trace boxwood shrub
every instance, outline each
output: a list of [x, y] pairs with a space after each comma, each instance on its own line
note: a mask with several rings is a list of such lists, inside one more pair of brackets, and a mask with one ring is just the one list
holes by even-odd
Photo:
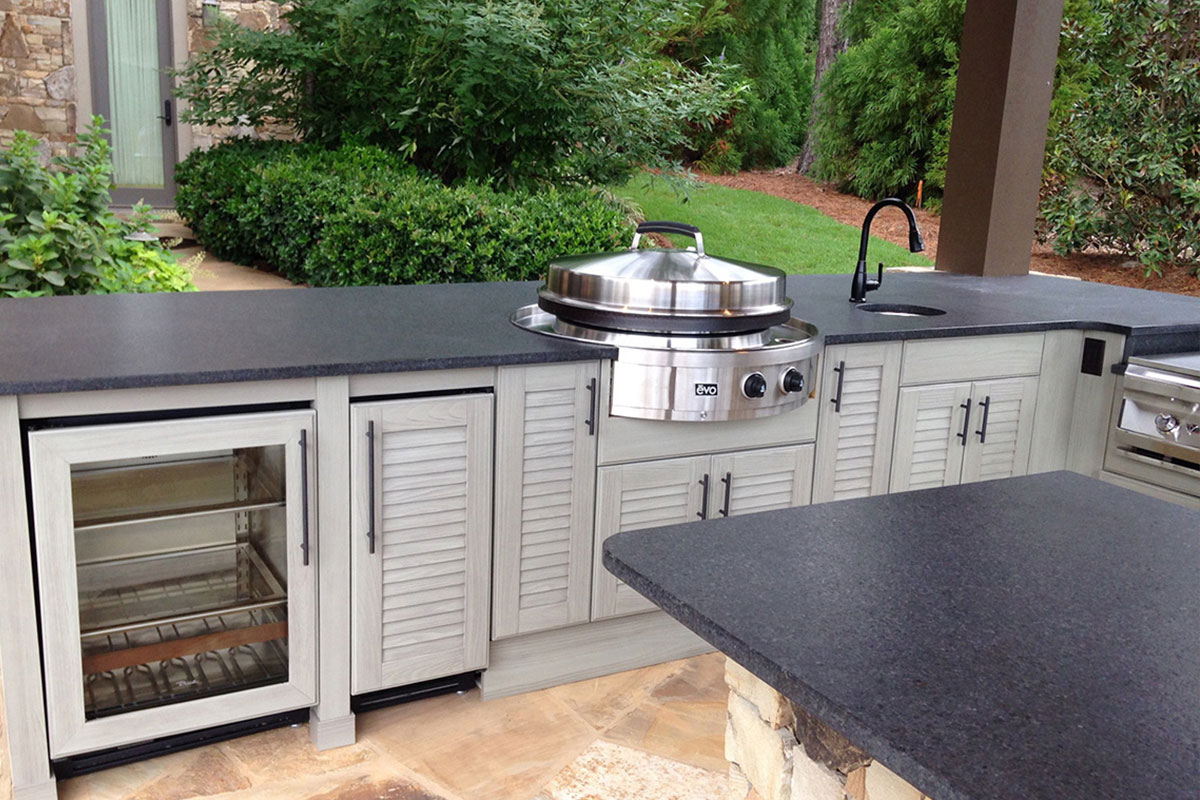
[[233, 140], [191, 155], [177, 168], [177, 207], [207, 250], [222, 258], [275, 269], [291, 280], [321, 286], [520, 280], [540, 277], [551, 258], [562, 254], [611, 250], [626, 243], [630, 216], [621, 205], [601, 193], [583, 188], [498, 191], [487, 185], [467, 182], [449, 186], [418, 173], [399, 155], [371, 146], [344, 146], [333, 151], [305, 143]]

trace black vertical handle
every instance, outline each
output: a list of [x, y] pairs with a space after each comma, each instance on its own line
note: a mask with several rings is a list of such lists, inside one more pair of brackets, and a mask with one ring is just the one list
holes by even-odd
[[966, 446], [969, 434], [969, 427], [970, 413], [972, 402], [969, 397], [960, 407], [964, 409], [964, 417], [962, 431], [954, 435], [961, 439], [961, 444], [964, 448]]
[[171, 99], [165, 99], [163, 102], [163, 114], [159, 116], [159, 117], [168, 128], [173, 125], [173, 105]]
[[845, 367], [845, 362], [843, 359], [833, 371], [838, 373], [838, 378], [835, 396], [831, 401], [835, 406], [835, 413], [840, 413], [841, 407], [844, 381]]
[[376, 496], [375, 473], [375, 424], [373, 420], [368, 420], [366, 436], [368, 441], [368, 481], [369, 503], [367, 536], [370, 554], [376, 554]]
[[983, 409], [983, 415], [980, 429], [975, 432], [979, 435], [980, 444], [985, 443], [990, 405], [990, 395], [980, 402]]
[[697, 515], [702, 521], [708, 519], [708, 509], [710, 476], [706, 473], [698, 483], [703, 487], [703, 491], [701, 509]]
[[719, 513], [724, 517], [728, 517], [730, 510], [731, 494], [732, 476], [732, 472], [727, 472], [722, 480], [724, 484], [724, 501]]
[[301, 429], [300, 434], [301, 488], [302, 535], [301, 546], [303, 557], [303, 565], [308, 566], [310, 562], [309, 514], [308, 463], [307, 438], [307, 429]]
[[597, 409], [597, 378], [591, 378], [586, 388], [589, 393], [589, 410], [586, 422], [589, 435], [594, 437], [595, 433]]

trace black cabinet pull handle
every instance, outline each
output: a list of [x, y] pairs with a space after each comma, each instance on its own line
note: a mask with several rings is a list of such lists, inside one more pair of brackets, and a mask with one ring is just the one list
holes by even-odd
[[732, 472], [727, 472], [722, 480], [724, 484], [724, 503], [719, 513], [724, 517], [728, 517], [730, 510], [731, 494], [732, 476]]
[[589, 393], [589, 411], [586, 423], [590, 437], [595, 435], [597, 408], [597, 378], [591, 378], [586, 388]]
[[366, 436], [368, 441], [368, 481], [369, 503], [367, 536], [370, 554], [376, 554], [376, 497], [375, 474], [375, 424], [373, 420], [368, 420]]
[[707, 520], [708, 516], [708, 508], [710, 476], [706, 473], [698, 483], [703, 487], [702, 501], [701, 508], [697, 515], [702, 520]]
[[309, 513], [308, 466], [307, 429], [302, 429], [300, 433], [301, 487], [302, 536], [301, 545], [304, 566], [308, 566], [310, 562]]
[[169, 98], [163, 101], [163, 114], [158, 117], [162, 120], [167, 127], [173, 126], [173, 107], [172, 102]]
[[966, 447], [969, 434], [969, 427], [970, 413], [972, 402], [969, 397], [964, 403], [958, 406], [964, 410], [964, 417], [962, 429], [960, 433], [956, 433], [955, 436], [961, 439], [961, 446]]
[[842, 400], [843, 389], [845, 370], [845, 360], [839, 362], [839, 365], [832, 370], [838, 373], [838, 378], [835, 396], [831, 401], [834, 404], [836, 413], [840, 413]]
[[984, 400], [980, 402], [983, 412], [981, 428], [975, 432], [979, 435], [979, 439], [981, 444], [985, 443], [987, 430], [990, 405], [990, 396], [985, 396]]

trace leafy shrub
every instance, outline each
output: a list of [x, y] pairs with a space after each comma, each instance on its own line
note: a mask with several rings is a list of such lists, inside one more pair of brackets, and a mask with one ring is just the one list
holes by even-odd
[[924, 181], [926, 194], [940, 195], [944, 182], [963, 21], [966, 0], [877, 0], [852, 3], [842, 27], [855, 38], [824, 76], [816, 134], [819, 142], [816, 176], [835, 182], [843, 189], [865, 197], [914, 196], [919, 181]]
[[370, 146], [346, 146], [333, 151], [302, 143], [254, 142], [239, 140], [191, 154], [177, 172], [177, 208], [203, 243], [216, 255], [248, 263], [266, 263], [293, 280], [321, 286], [531, 279], [543, 274], [550, 258], [567, 253], [610, 250], [623, 245], [629, 223], [624, 209], [615, 202], [583, 188], [499, 191], [470, 181], [448, 187], [437, 180], [419, 175], [399, 154]]
[[784, 165], [794, 157], [804, 142], [812, 97], [814, 66], [813, 40], [816, 0], [745, 0], [733, 4], [723, 0], [709, 0], [704, 4], [707, 29], [697, 29], [692, 38], [676, 37], [668, 52], [688, 65], [720, 60], [738, 67], [748, 86], [738, 98], [736, 108], [713, 135], [701, 138], [707, 155], [715, 141], [725, 140], [734, 149], [722, 153], [722, 170], [733, 172], [740, 167], [756, 168]]
[[1159, 0], [1096, 0], [1094, 13], [1065, 27], [1062, 46], [1064, 57], [1084, 69], [1086, 85], [1076, 88], [1064, 112], [1052, 122], [1043, 183], [1041, 237], [1053, 239], [1056, 250], [1067, 253], [1091, 247], [1112, 249], [1138, 258], [1150, 272], [1172, 263], [1200, 263], [1200, 5]]
[[724, 139], [717, 139], [700, 158], [696, 161], [695, 166], [702, 171], [711, 174], [732, 174], [739, 170], [743, 162], [743, 154], [730, 142]]
[[666, 165], [666, 154], [685, 140], [686, 121], [703, 130], [728, 109], [736, 96], [727, 65], [719, 63], [692, 70], [659, 56], [665, 35], [698, 7], [698, 0], [631, 0], [618, 4], [589, 0], [437, 0], [298, 0], [286, 14], [287, 30], [252, 31], [228, 22], [217, 27], [215, 46], [194, 56], [182, 73], [181, 95], [190, 102], [185, 122], [258, 125], [274, 120], [292, 125], [306, 141], [333, 148], [348, 143], [367, 143], [407, 154], [417, 166], [450, 182], [465, 178], [519, 185], [540, 182], [606, 183], [626, 177], [641, 164]]
[[48, 169], [37, 156], [37, 140], [23, 130], [16, 133], [11, 148], [0, 152], [0, 294], [6, 296], [193, 290], [189, 271], [164, 249], [124, 237], [146, 227], [149, 217], [143, 206], [130, 222], [119, 220], [109, 209], [112, 165], [100, 118], [95, 118], [91, 128], [78, 136], [79, 153], [53, 158]]

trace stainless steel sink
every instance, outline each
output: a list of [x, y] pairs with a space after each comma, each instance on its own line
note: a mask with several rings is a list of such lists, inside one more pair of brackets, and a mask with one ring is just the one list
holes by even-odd
[[889, 303], [867, 303], [856, 306], [858, 310], [887, 316], [908, 317], [922, 317], [942, 315], [946, 313], [943, 309], [920, 305]]

